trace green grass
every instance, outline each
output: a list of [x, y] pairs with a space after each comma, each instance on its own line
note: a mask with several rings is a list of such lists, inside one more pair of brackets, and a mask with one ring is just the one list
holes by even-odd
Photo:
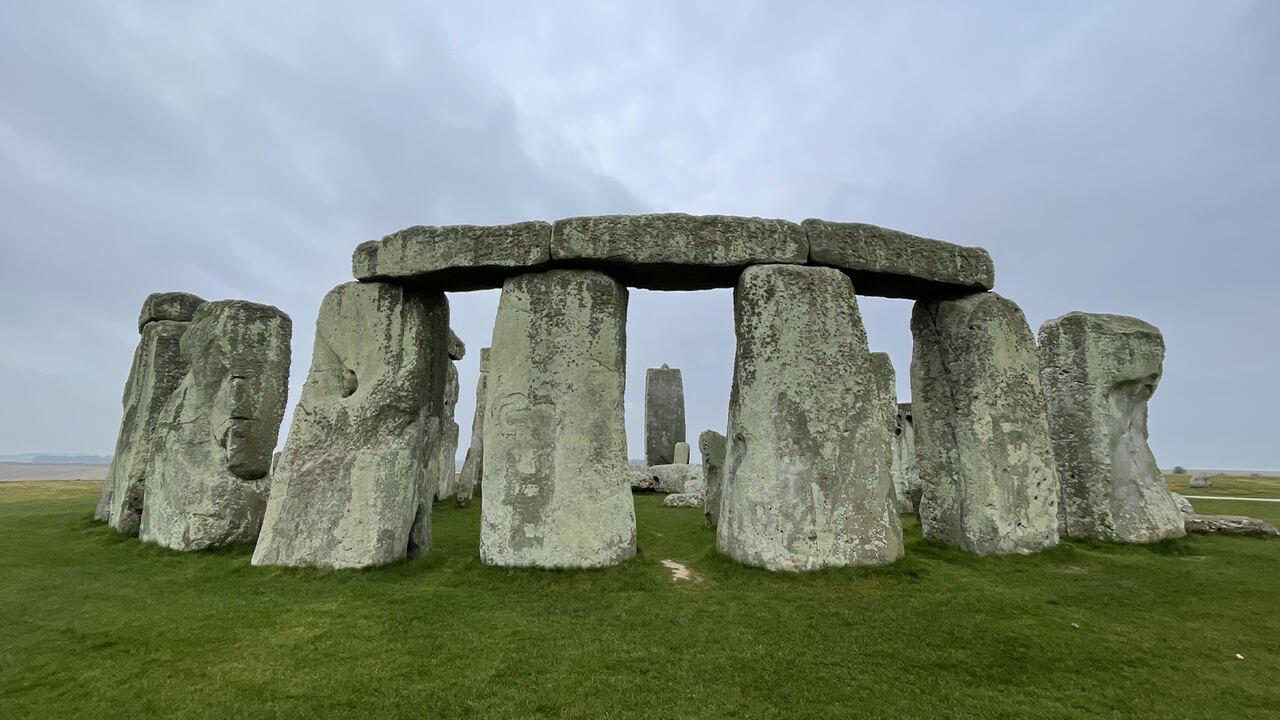
[[1262, 498], [1280, 498], [1280, 478], [1259, 476], [1215, 475], [1211, 478], [1212, 488], [1189, 488], [1190, 475], [1182, 474], [1171, 474], [1165, 476], [1167, 484], [1172, 491], [1187, 495], [1251, 497]]
[[[923, 544], [914, 522], [908, 526], [908, 558], [888, 568], [777, 575], [736, 565], [718, 556], [698, 511], [663, 509], [657, 496], [637, 497], [640, 557], [621, 568], [583, 572], [512, 571], [483, 567], [477, 558], [478, 508], [437, 507], [432, 557], [372, 571], [338, 572], [253, 568], [248, 548], [185, 555], [138, 543], [90, 521], [98, 485], [92, 483], [0, 484], [0, 718], [298, 717], [409, 718], [681, 718], [913, 718], [1276, 717], [1280, 695], [1280, 540], [1201, 536], [1144, 547], [1072, 542], [1037, 556], [981, 559]], [[1201, 511], [1246, 513], [1280, 523], [1280, 505], [1200, 500]], [[660, 561], [668, 557], [694, 568], [699, 580], [675, 583]]]

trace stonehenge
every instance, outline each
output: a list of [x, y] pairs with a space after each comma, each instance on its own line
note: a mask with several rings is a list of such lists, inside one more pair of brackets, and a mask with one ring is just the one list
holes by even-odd
[[903, 555], [902, 529], [892, 501], [889, 438], [870, 371], [869, 351], [851, 281], [837, 269], [791, 265], [757, 265], [744, 270], [734, 294], [735, 328], [737, 347], [730, 400], [726, 455], [716, 535], [717, 549], [741, 563], [775, 570], [799, 571], [854, 565], [890, 563]]
[[905, 487], [911, 514], [917, 513], [922, 491], [917, 461], [914, 422], [911, 403], [898, 403], [894, 443], [894, 460], [901, 475], [901, 481]]
[[139, 320], [140, 340], [134, 355], [123, 398], [123, 415], [111, 466], [103, 487], [95, 517], [121, 533], [136, 535], [140, 527], [144, 492], [150, 458], [150, 439], [154, 433], [161, 410], [186, 373], [188, 364], [180, 350], [180, 342], [195, 311], [205, 300], [187, 293], [167, 292], [152, 294], [145, 299]]
[[180, 351], [189, 368], [160, 411], [152, 437], [138, 537], [177, 550], [197, 550], [256, 540], [263, 521], [270, 483], [269, 470], [286, 402], [290, 357], [291, 320], [278, 308], [236, 299], [200, 304], [180, 340]]
[[[252, 564], [352, 568], [387, 564], [428, 549], [430, 515], [417, 513], [423, 495], [429, 501], [439, 479], [431, 474], [430, 459], [443, 442], [440, 421], [447, 380], [448, 308], [443, 294], [387, 284], [353, 282], [338, 286], [327, 294], [318, 313], [312, 362], [273, 481], [263, 526]], [[414, 523], [421, 521], [429, 525], [414, 532]]]
[[[675, 459], [676, 444], [686, 444], [685, 410], [682, 375], [680, 370], [664, 364], [661, 368], [651, 368], [646, 371], [645, 398], [644, 406], [645, 418], [645, 460], [648, 465], [663, 465], [681, 462]], [[687, 453], [681, 464], [688, 463]]]
[[476, 386], [475, 407], [471, 430], [470, 443], [461, 472], [458, 477], [455, 492], [455, 502], [460, 507], [466, 507], [470, 505], [476, 487], [480, 486], [483, 476], [483, 441], [484, 419], [486, 408], [490, 348], [482, 348], [480, 352], [479, 365], [479, 375]]
[[710, 527], [714, 528], [718, 522], [725, 456], [726, 439], [724, 435], [713, 430], [704, 430], [699, 437], [699, 445], [702, 462], [704, 481], [706, 487], [704, 509], [705, 516]]
[[870, 356], [870, 369], [877, 394], [885, 430], [889, 437], [890, 467], [895, 505], [899, 513], [910, 513], [914, 511], [914, 506], [908, 495], [909, 489], [900, 446], [897, 439], [901, 432], [899, 425], [899, 411], [896, 388], [896, 376], [889, 354], [882, 352], [872, 352]]
[[1161, 378], [1165, 348], [1162, 335], [1154, 326], [1132, 317], [1074, 312], [1045, 322], [1038, 331], [1041, 374], [1048, 405], [1048, 416], [1060, 480], [1059, 529], [1065, 536], [1139, 543], [1185, 535], [1183, 518], [1148, 445], [1147, 405]]
[[992, 291], [957, 298], [916, 302], [911, 321], [914, 344], [912, 365], [913, 411], [918, 466], [922, 485], [919, 513], [925, 538], [979, 555], [1034, 552], [1059, 543], [1057, 510], [1059, 483], [1049, 432], [1035, 340], [1020, 307]]
[[494, 328], [484, 430], [484, 488], [481, 505], [480, 559], [488, 565], [579, 568], [615, 565], [636, 555], [635, 514], [627, 478], [628, 465], [623, 416], [628, 289], [604, 273], [592, 270], [563, 269], [517, 275], [504, 283]]

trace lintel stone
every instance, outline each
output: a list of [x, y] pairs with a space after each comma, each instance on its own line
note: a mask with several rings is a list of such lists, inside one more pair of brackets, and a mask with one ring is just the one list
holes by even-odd
[[547, 262], [550, 255], [551, 224], [543, 221], [531, 221], [507, 225], [485, 226], [462, 225], [450, 226], [415, 226], [358, 246], [353, 255], [353, 273], [358, 280], [382, 280], [411, 279], [428, 284], [434, 289], [444, 291], [460, 291], [499, 288], [507, 277], [524, 273]]

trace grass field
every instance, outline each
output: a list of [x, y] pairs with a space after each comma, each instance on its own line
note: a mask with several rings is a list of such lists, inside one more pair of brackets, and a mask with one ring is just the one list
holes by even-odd
[[[777, 575], [738, 566], [715, 555], [699, 511], [663, 509], [657, 496], [637, 497], [640, 557], [624, 567], [588, 572], [509, 571], [484, 567], [477, 561], [478, 508], [437, 507], [432, 557], [372, 571], [330, 572], [253, 568], [248, 548], [184, 555], [141, 544], [90, 521], [99, 485], [85, 481], [0, 485], [0, 718], [308, 718], [326, 716], [361, 718], [719, 718], [1273, 718], [1280, 714], [1280, 540], [1201, 536], [1145, 547], [1072, 542], [1036, 556], [980, 559], [921, 543], [918, 526], [909, 526], [908, 558], [888, 568]], [[1280, 504], [1196, 500], [1198, 511], [1252, 514], [1280, 524]], [[694, 580], [676, 582], [661, 560], [672, 559], [693, 569]]]
[[1174, 491], [1186, 495], [1242, 497], [1259, 498], [1280, 498], [1280, 478], [1260, 476], [1236, 475], [1213, 475], [1211, 488], [1189, 488], [1190, 475], [1166, 475], [1169, 487]]

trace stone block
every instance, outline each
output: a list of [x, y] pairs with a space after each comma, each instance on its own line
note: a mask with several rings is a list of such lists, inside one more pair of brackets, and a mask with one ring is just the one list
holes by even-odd
[[160, 321], [190, 322], [195, 312], [205, 301], [196, 295], [184, 292], [162, 292], [151, 294], [145, 299], [139, 316], [138, 327], [140, 332], [148, 323]]
[[673, 460], [673, 464], [687, 464], [690, 462], [691, 450], [689, 443], [685, 442], [679, 442], [674, 445]]
[[890, 472], [893, 483], [893, 497], [898, 513], [913, 513], [913, 505], [908, 496], [908, 485], [903, 460], [897, 438], [900, 432], [899, 423], [899, 411], [896, 392], [896, 374], [889, 355], [883, 352], [872, 352], [870, 356], [870, 367], [885, 430], [890, 439], [886, 446], [890, 453]]
[[483, 434], [487, 395], [490, 348], [482, 348], [480, 352], [479, 375], [477, 380], [475, 406], [470, 438], [470, 445], [464, 459], [463, 467], [458, 477], [455, 493], [455, 502], [460, 507], [468, 507], [473, 498], [475, 489], [481, 485], [483, 476]]
[[1195, 514], [1185, 516], [1185, 531], [1191, 533], [1270, 536], [1271, 537], [1280, 536], [1280, 531], [1272, 524], [1262, 520], [1245, 516], [1217, 515], [1202, 515]]
[[1206, 474], [1194, 474], [1189, 480], [1189, 487], [1194, 488], [1212, 488], [1212, 479], [1210, 475]]
[[661, 368], [651, 368], [646, 371], [645, 404], [645, 462], [650, 465], [674, 464], [676, 444], [686, 442], [685, 408], [681, 370], [663, 364]]
[[986, 249], [961, 246], [862, 223], [848, 223], [809, 219], [802, 223], [808, 239], [810, 263], [841, 268], [851, 276], [857, 294], [864, 295], [914, 299], [931, 299], [993, 289], [994, 283], [994, 265]]
[[705, 492], [706, 485], [701, 465], [692, 465], [687, 464], [666, 464], [649, 466], [647, 471], [652, 480], [650, 489], [656, 492], [667, 493], [674, 493]]
[[714, 528], [718, 521], [724, 469], [726, 440], [725, 436], [713, 430], [704, 430], [699, 437], [699, 442], [706, 493], [705, 514], [709, 525]]
[[506, 278], [529, 271], [545, 264], [550, 256], [551, 225], [541, 220], [506, 225], [490, 226], [415, 226], [358, 246], [353, 255], [353, 273], [358, 280], [388, 280], [412, 278], [442, 292], [500, 288]]

